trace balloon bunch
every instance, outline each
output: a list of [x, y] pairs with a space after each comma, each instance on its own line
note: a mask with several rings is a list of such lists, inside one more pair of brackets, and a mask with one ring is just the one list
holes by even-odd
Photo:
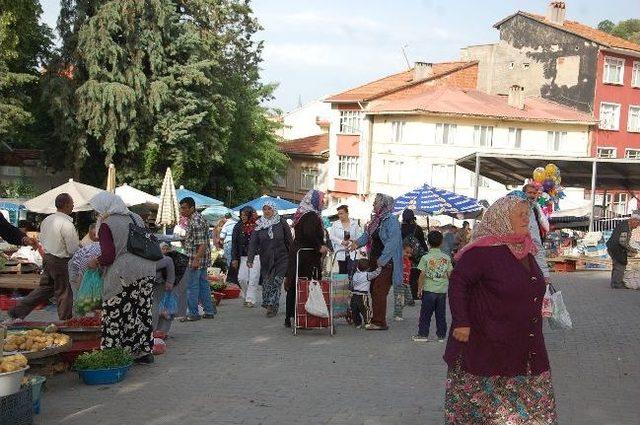
[[533, 181], [542, 190], [542, 195], [538, 198], [538, 202], [543, 212], [548, 218], [555, 209], [559, 209], [559, 200], [565, 198], [564, 189], [561, 185], [562, 180], [559, 168], [554, 163], [550, 163], [543, 167], [537, 167], [533, 172]]

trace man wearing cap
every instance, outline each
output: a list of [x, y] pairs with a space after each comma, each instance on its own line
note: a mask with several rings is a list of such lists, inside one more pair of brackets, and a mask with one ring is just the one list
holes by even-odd
[[620, 289], [625, 288], [624, 277], [625, 270], [628, 263], [628, 254], [634, 255], [638, 252], [630, 246], [631, 235], [632, 231], [640, 225], [640, 211], [634, 211], [629, 220], [621, 221], [615, 228], [610, 238], [607, 243], [607, 249], [612, 262], [611, 288], [616, 289]]

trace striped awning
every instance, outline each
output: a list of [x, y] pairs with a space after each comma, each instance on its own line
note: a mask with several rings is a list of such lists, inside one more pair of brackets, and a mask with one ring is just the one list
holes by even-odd
[[407, 208], [413, 210], [416, 214], [437, 215], [445, 215], [456, 216], [460, 214], [480, 212], [484, 209], [475, 199], [425, 184], [421, 187], [413, 190], [397, 198], [394, 207], [395, 212], [400, 212]]

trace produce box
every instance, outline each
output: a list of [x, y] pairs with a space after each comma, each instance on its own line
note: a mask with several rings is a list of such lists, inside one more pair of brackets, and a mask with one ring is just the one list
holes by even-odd
[[232, 299], [239, 298], [241, 293], [241, 290], [239, 286], [235, 284], [230, 284], [223, 290], [222, 291], [224, 294], [224, 298], [227, 299]]

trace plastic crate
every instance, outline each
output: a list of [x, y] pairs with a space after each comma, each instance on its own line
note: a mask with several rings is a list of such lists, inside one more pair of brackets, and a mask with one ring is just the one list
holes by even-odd
[[14, 394], [0, 398], [0, 424], [25, 425], [31, 425], [34, 423], [33, 418], [34, 412], [33, 410], [34, 406], [31, 386], [24, 387], [18, 392]]

